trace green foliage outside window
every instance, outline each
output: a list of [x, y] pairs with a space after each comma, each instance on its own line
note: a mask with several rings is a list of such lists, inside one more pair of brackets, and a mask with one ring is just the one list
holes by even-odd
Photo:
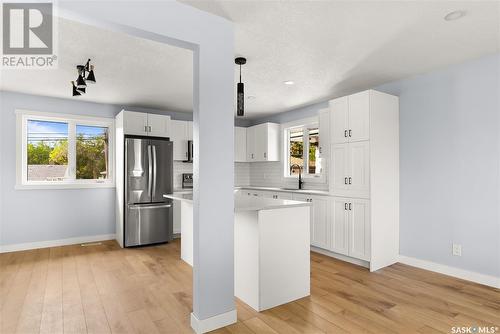
[[[89, 138], [79, 134], [76, 139], [76, 179], [98, 179], [107, 177], [107, 160], [108, 142], [107, 133]], [[27, 159], [28, 165], [68, 165], [68, 140], [59, 140], [54, 144], [50, 145], [42, 141], [34, 143], [27, 144]]]

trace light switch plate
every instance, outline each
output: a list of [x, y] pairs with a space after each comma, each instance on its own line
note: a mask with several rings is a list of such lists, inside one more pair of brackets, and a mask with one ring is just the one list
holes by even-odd
[[462, 248], [461, 244], [457, 244], [453, 243], [452, 248], [452, 254], [455, 256], [461, 256], [462, 254]]

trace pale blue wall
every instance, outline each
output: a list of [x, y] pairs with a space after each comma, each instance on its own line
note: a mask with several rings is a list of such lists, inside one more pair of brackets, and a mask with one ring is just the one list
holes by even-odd
[[24, 109], [36, 111], [104, 117], [113, 117], [123, 109], [155, 113], [169, 114], [173, 119], [186, 120], [192, 120], [192, 114], [171, 112], [163, 112], [159, 110], [84, 102], [73, 99], [62, 99], [7, 92], [0, 92], [0, 104], [1, 108], [0, 121], [0, 169], [1, 173], [0, 204], [0, 245], [5, 245], [62, 239], [76, 237], [90, 236], [115, 233], [115, 207], [114, 188], [100, 189], [69, 189], [47, 190], [15, 190], [16, 174], [16, 122], [15, 109]]
[[[374, 89], [400, 96], [400, 212], [401, 217], [400, 236], [400, 254], [494, 276], [500, 276], [500, 160], [500, 55], [484, 57], [437, 71], [380, 86]], [[462, 257], [452, 256], [452, 242], [462, 244]]]

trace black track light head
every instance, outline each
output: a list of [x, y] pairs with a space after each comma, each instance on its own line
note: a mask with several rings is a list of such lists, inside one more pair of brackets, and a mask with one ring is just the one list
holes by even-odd
[[72, 96], [80, 96], [81, 94], [82, 93], [78, 92], [74, 81], [71, 81], [72, 87]]

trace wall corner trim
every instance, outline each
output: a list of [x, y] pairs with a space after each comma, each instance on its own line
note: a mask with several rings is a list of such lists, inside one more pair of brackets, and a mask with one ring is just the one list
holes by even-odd
[[36, 249], [54, 247], [70, 245], [92, 242], [111, 240], [113, 240], [116, 238], [115, 234], [106, 234], [104, 235], [86, 236], [55, 240], [41, 241], [36, 242], [15, 244], [5, 245], [0, 245], [0, 253], [14, 252], [19, 251]]
[[191, 326], [195, 333], [200, 334], [209, 332], [214, 330], [220, 328], [230, 325], [237, 322], [237, 310], [232, 310], [225, 313], [220, 314], [206, 319], [200, 320], [191, 312]]
[[435, 272], [446, 275], [481, 284], [500, 289], [500, 277], [491, 276], [458, 268], [445, 265], [425, 260], [399, 255], [399, 261], [400, 263], [419, 268]]

